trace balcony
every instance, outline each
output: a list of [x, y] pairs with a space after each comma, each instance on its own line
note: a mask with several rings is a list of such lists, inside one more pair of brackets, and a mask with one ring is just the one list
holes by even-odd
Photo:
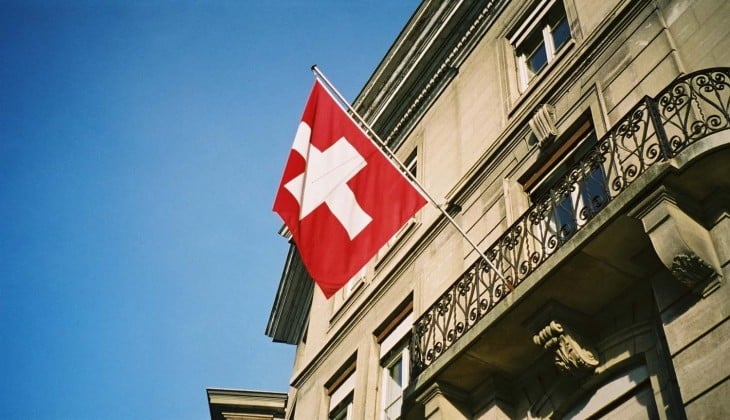
[[[625, 216], [628, 207], [661, 176], [668, 176], [670, 161], [681, 160], [683, 151], [713, 134], [730, 128], [730, 68], [711, 68], [680, 77], [653, 98], [646, 97], [578, 159], [576, 164], [511, 226], [484, 254], [505, 275], [505, 282], [481, 259], [474, 263], [414, 322], [410, 346], [412, 382], [418, 387], [426, 382], [423, 377], [443, 372], [466, 352], [478, 353], [482, 368], [505, 371], [511, 365], [524, 363], [531, 360], [511, 342], [518, 340], [530, 342], [532, 337], [519, 328], [534, 309], [552, 296], [567, 296], [581, 294], [583, 308], [598, 308], [631, 287], [634, 280], [646, 274], [640, 264], [629, 267], [629, 251], [654, 255], [639, 223]], [[721, 159], [704, 163], [720, 169], [707, 171], [706, 185], [701, 187], [705, 198], [717, 182], [727, 185], [722, 169], [728, 165], [725, 153]], [[451, 382], [468, 381], [461, 373], [480, 368], [467, 360], [446, 375]], [[592, 252], [611, 262], [603, 269], [591, 259], [588, 263], [579, 255], [592, 246]], [[506, 306], [520, 313], [486, 332], [486, 325], [508, 316]], [[483, 355], [500, 353], [507, 362], [500, 366]], [[698, 164], [692, 169], [694, 178], [703, 178], [703, 168]], [[570, 259], [575, 268], [566, 271], [558, 266]], [[539, 286], [544, 297], [536, 298], [537, 293], [524, 293]], [[598, 241], [602, 247], [600, 253], [595, 251]]]

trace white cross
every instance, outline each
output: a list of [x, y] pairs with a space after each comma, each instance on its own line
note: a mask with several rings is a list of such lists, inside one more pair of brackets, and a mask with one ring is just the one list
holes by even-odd
[[304, 172], [287, 183], [284, 187], [290, 191], [300, 204], [300, 221], [321, 205], [325, 203], [332, 213], [346, 230], [350, 239], [354, 238], [372, 221], [372, 217], [361, 208], [353, 192], [346, 183], [367, 165], [366, 161], [348, 141], [344, 136], [323, 152], [310, 144], [311, 128], [304, 122], [300, 122], [292, 149], [298, 152], [306, 160], [306, 168]]

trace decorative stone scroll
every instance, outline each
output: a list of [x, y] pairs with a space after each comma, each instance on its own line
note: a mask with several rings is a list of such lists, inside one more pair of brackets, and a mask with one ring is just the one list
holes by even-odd
[[528, 123], [532, 133], [535, 137], [540, 148], [543, 148], [547, 145], [557, 136], [558, 132], [556, 124], [556, 117], [555, 108], [549, 104], [544, 104], [535, 110], [533, 116]]
[[586, 371], [593, 371], [599, 364], [595, 351], [586, 343], [584, 339], [567, 329], [561, 324], [553, 320], [549, 324], [532, 337], [535, 344], [543, 347], [547, 350], [555, 353], [554, 361], [557, 367], [562, 371], [576, 375]]

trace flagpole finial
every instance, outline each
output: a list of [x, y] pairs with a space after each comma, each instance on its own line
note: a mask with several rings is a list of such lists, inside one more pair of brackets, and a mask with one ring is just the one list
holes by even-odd
[[317, 68], [317, 64], [313, 64], [310, 69], [313, 71], [315, 71]]

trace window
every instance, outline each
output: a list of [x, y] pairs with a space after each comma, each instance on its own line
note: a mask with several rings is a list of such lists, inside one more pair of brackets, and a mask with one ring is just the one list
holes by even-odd
[[329, 385], [326, 386], [329, 397], [329, 403], [328, 418], [331, 420], [351, 420], [353, 417], [353, 402], [355, 379], [355, 364], [354, 359], [347, 365], [348, 367], [336, 375], [333, 379], [329, 381]]
[[602, 166], [596, 167], [579, 167], [570, 172], [579, 173], [578, 177], [582, 178], [572, 184], [567, 192], [561, 189], [551, 191], [554, 208], [550, 224], [550, 231], [562, 242], [568, 239], [600, 210], [607, 203], [606, 182], [606, 177]]
[[381, 420], [395, 420], [401, 418], [402, 402], [403, 391], [409, 383], [409, 369], [410, 363], [408, 343], [413, 322], [412, 309], [412, 300], [408, 299], [387, 319], [375, 333], [377, 341], [380, 345], [380, 358], [382, 370]]
[[364, 282], [367, 272], [367, 266], [365, 266], [348, 281], [343, 288], [343, 295], [344, 299], [349, 298]]
[[396, 420], [401, 418], [402, 401], [403, 389], [408, 385], [409, 371], [409, 354], [407, 345], [401, 345], [388, 360], [384, 363], [383, 370], [383, 420]]
[[331, 409], [329, 416], [329, 420], [348, 420], [352, 419], [352, 395], [348, 397], [335, 407]]
[[561, 0], [543, 0], [520, 28], [515, 33], [510, 40], [515, 50], [517, 60], [520, 88], [523, 92], [533, 77], [537, 74], [556, 58], [557, 54], [572, 38], [565, 9]]
[[[366, 285], [366, 279], [368, 271], [368, 267], [366, 264], [363, 268], [347, 281], [343, 287], [334, 294], [331, 300], [332, 304], [331, 309], [333, 316], [336, 316], [345, 305], [351, 297], [355, 296], [359, 290]], [[333, 322], [332, 318], [330, 321]]]
[[[524, 189], [528, 193], [533, 204], [541, 203], [548, 219], [533, 225], [533, 235], [546, 243], [552, 243], [549, 239], [554, 238], [556, 245], [565, 242], [581, 227], [604, 207], [609, 200], [606, 172], [600, 159], [591, 160], [585, 157], [586, 152], [596, 143], [597, 139], [589, 116], [585, 115], [576, 122], [566, 135], [546, 148], [536, 162], [520, 180]], [[570, 179], [573, 183], [566, 183], [566, 179]]]

